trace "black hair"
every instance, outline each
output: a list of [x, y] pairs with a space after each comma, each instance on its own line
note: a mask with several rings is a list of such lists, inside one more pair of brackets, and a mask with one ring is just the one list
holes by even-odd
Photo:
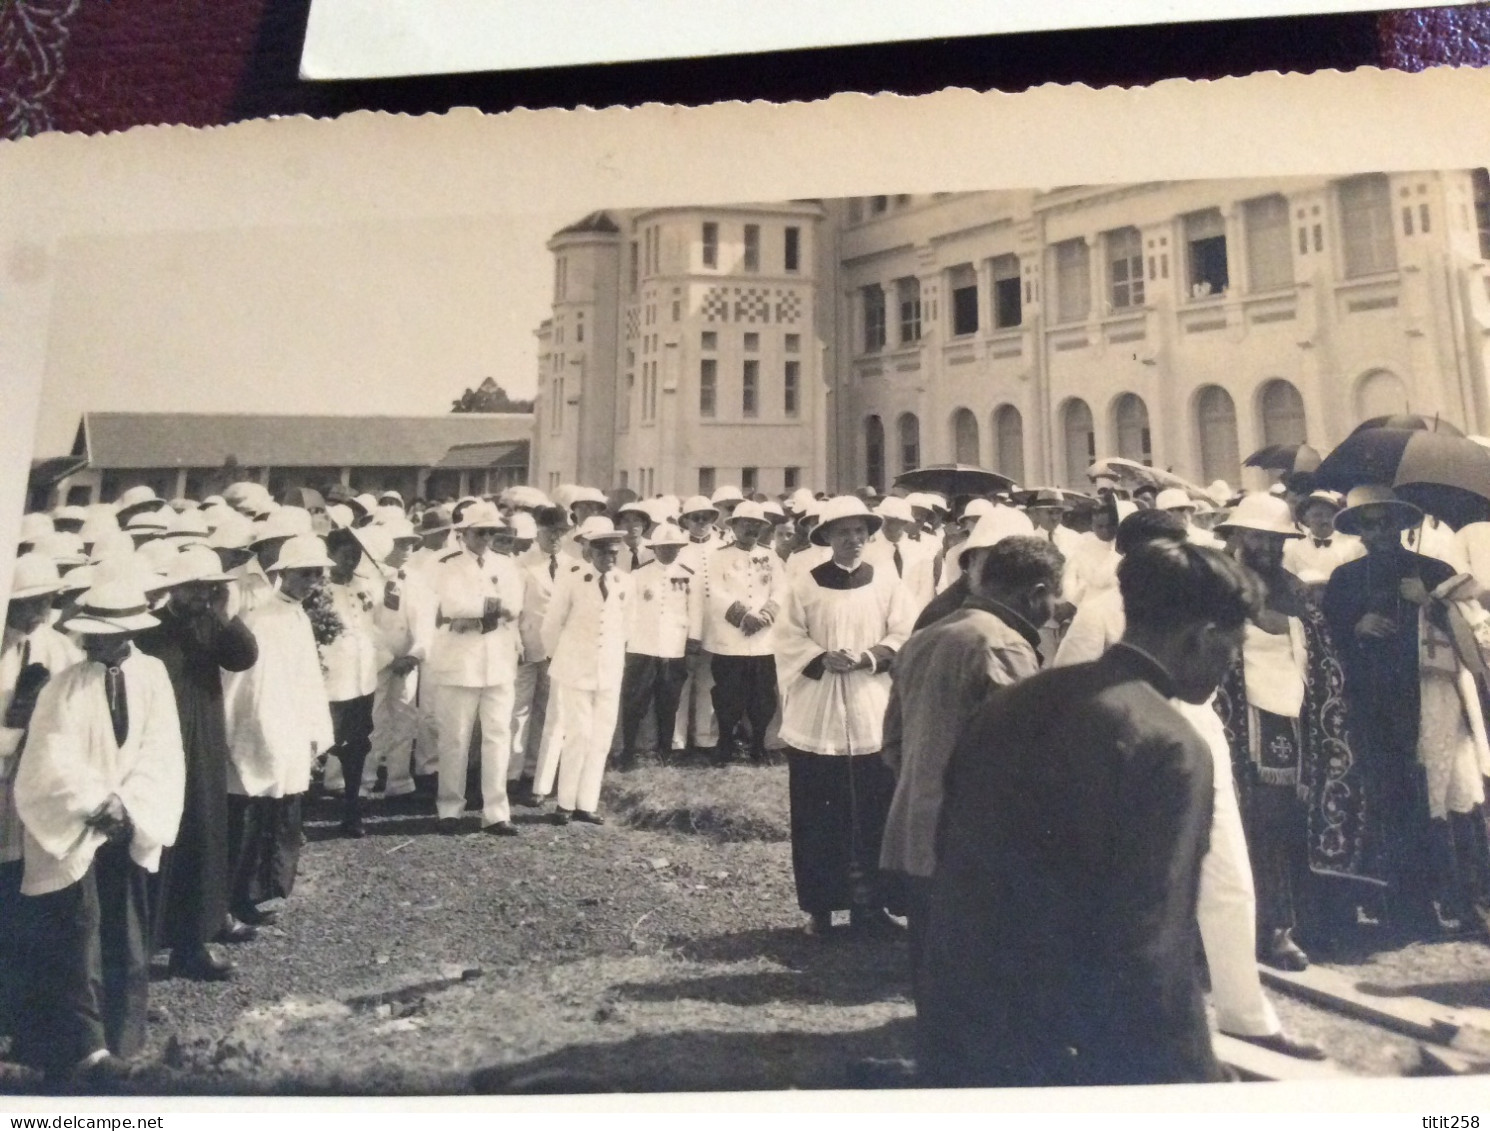
[[534, 523], [540, 528], [547, 529], [563, 529], [567, 524], [564, 510], [557, 506], [541, 506], [533, 510]]
[[1161, 539], [1139, 546], [1123, 557], [1116, 570], [1126, 618], [1130, 625], [1164, 631], [1199, 622], [1211, 622], [1225, 629], [1239, 628], [1256, 613], [1262, 598], [1262, 585], [1251, 571], [1225, 552], [1184, 542]]
[[342, 528], [337, 528], [329, 531], [325, 537], [325, 542], [328, 554], [334, 554], [347, 547], [355, 547], [361, 552], [361, 544], [351, 530]]
[[1124, 518], [1118, 525], [1114, 542], [1115, 548], [1120, 555], [1125, 555], [1149, 543], [1156, 541], [1180, 542], [1186, 539], [1186, 526], [1183, 518], [1171, 511], [1149, 509], [1138, 511]]
[[981, 584], [1014, 590], [1025, 589], [1042, 583], [1058, 595], [1065, 562], [1065, 556], [1049, 541], [1029, 535], [1013, 535], [1002, 539], [983, 553], [978, 579]]

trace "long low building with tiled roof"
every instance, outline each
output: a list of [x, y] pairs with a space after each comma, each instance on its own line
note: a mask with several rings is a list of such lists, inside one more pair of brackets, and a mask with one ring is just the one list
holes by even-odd
[[148, 485], [163, 497], [188, 496], [198, 498], [222, 489], [230, 481], [249, 479], [265, 483], [275, 495], [298, 485], [320, 489], [338, 483], [357, 491], [397, 490], [406, 498], [454, 498], [467, 493], [488, 493], [526, 480], [534, 416], [528, 414], [455, 413], [424, 416], [221, 414], [125, 412], [91, 412], [83, 414], [71, 453], [64, 459], [38, 460], [33, 469], [29, 494], [32, 507], [111, 500], [133, 485]]

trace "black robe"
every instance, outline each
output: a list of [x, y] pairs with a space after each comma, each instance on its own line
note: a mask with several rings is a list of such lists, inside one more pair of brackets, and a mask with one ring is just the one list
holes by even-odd
[[1211, 1045], [1198, 975], [1196, 909], [1201, 861], [1208, 849], [1213, 800], [1211, 755], [1203, 740], [1169, 702], [1169, 676], [1146, 655], [1120, 643], [1095, 662], [1046, 671], [991, 695], [966, 726], [949, 766], [921, 981], [917, 990], [918, 1063], [929, 1086], [1045, 1086], [1203, 1082], [1222, 1078]]
[[245, 671], [257, 661], [258, 649], [252, 633], [237, 617], [225, 624], [208, 615], [187, 619], [168, 605], [157, 614], [160, 624], [136, 637], [140, 650], [163, 661], [175, 692], [186, 763], [185, 796], [180, 830], [175, 845], [164, 851], [160, 871], [155, 940], [185, 954], [213, 939], [224, 926], [228, 910], [229, 868], [227, 773], [229, 755], [225, 727], [221, 671]]

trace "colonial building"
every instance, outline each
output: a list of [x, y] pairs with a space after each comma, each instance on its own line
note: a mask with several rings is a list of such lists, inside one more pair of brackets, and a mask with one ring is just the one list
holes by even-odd
[[823, 305], [819, 297], [817, 229], [825, 213], [816, 201], [714, 208], [690, 207], [595, 214], [556, 234], [548, 245], [555, 257], [554, 315], [539, 328], [539, 376], [533, 464], [536, 484], [548, 490], [568, 481], [630, 488], [642, 494], [711, 492], [716, 483], [772, 492], [823, 481], [827, 473]]
[[[801, 257], [797, 287], [814, 301], [810, 322], [755, 332], [737, 295], [764, 271], [759, 233], [773, 209], [672, 209], [614, 216], [614, 270], [621, 271], [623, 241], [641, 248], [641, 293], [617, 303], [616, 322], [637, 313], [642, 351], [618, 352], [614, 379], [595, 398], [613, 397], [611, 430], [594, 423], [591, 482], [628, 484], [645, 493], [744, 479], [750, 465], [761, 490], [777, 491], [788, 477], [761, 474], [768, 453], [789, 452], [805, 482], [835, 489], [884, 484], [909, 467], [956, 460], [994, 467], [1022, 482], [1081, 485], [1094, 457], [1118, 455], [1167, 467], [1193, 480], [1240, 482], [1242, 458], [1264, 444], [1306, 441], [1328, 449], [1364, 417], [1397, 410], [1436, 414], [1474, 434], [1490, 431], [1486, 336], [1490, 331], [1490, 180], [1482, 169], [1349, 176], [1174, 182], [918, 196], [883, 196], [774, 207], [818, 252]], [[803, 417], [749, 430], [735, 403], [747, 404], [752, 342], [783, 352], [759, 357], [753, 372], [779, 379], [792, 335], [805, 365], [820, 364], [823, 388], [801, 367]], [[535, 468], [568, 479], [579, 465], [547, 456], [575, 434], [546, 398], [540, 405]], [[677, 418], [657, 416], [654, 435], [675, 423], [677, 442], [639, 445], [637, 413], [654, 398], [647, 364], [660, 351], [664, 405], [679, 406]], [[570, 229], [550, 243], [559, 262], [583, 235]], [[580, 312], [557, 302], [549, 336]], [[705, 302], [712, 289], [727, 291], [728, 302]], [[826, 459], [821, 477], [803, 450]], [[733, 242], [722, 259], [721, 231]]]
[[495, 492], [508, 485], [527, 481], [528, 450], [533, 423], [532, 415], [456, 413], [434, 416], [291, 416], [287, 415], [91, 412], [83, 415], [70, 456], [39, 461], [33, 468], [28, 494], [29, 508], [40, 509], [66, 503], [108, 502], [133, 485], [147, 485], [163, 497], [188, 496], [199, 499], [239, 479], [263, 482], [276, 496], [297, 485], [319, 489], [338, 482], [356, 492], [395, 489], [408, 498], [455, 498], [468, 493]]

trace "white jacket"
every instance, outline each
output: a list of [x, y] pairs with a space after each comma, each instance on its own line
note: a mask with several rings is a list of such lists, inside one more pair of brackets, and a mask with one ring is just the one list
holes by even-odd
[[633, 576], [613, 569], [605, 574], [607, 596], [602, 598], [597, 570], [588, 563], [577, 563], [560, 572], [545, 617], [542, 633], [545, 650], [550, 655], [549, 680], [582, 690], [608, 690], [619, 688], [623, 672], [627, 629], [634, 597]]
[[54, 676], [40, 693], [15, 783], [15, 803], [26, 832], [22, 893], [36, 896], [60, 890], [83, 878], [106, 837], [84, 823], [112, 794], [118, 795], [133, 826], [129, 849], [131, 858], [146, 871], [157, 871], [162, 848], [175, 843], [184, 801], [185, 761], [173, 688], [166, 669], [158, 659], [134, 650], [121, 662], [129, 729], [123, 746], [117, 742], [108, 706], [103, 665], [85, 660]]
[[[449, 553], [432, 572], [439, 608], [427, 671], [429, 680], [436, 684], [469, 687], [488, 687], [514, 683], [521, 649], [518, 625], [524, 602], [524, 582], [512, 558], [489, 551], [481, 563], [465, 548]], [[497, 599], [501, 612], [497, 628], [483, 632], [479, 623], [488, 597]]]

